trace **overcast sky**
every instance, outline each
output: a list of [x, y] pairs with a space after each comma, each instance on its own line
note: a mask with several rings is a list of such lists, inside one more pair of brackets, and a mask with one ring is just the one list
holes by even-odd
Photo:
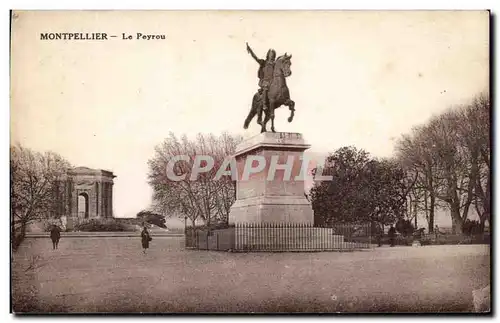
[[[19, 12], [12, 25], [11, 141], [40, 151], [51, 150], [58, 152], [75, 165], [111, 170], [115, 173], [114, 216], [132, 216], [150, 204], [151, 191], [146, 181], [148, 159], [152, 157], [154, 147], [173, 130], [177, 135], [228, 131], [249, 136], [258, 134], [259, 130], [254, 121], [248, 131], [241, 128], [249, 110], [252, 97], [257, 88], [257, 65], [246, 52], [244, 43], [248, 41], [258, 56], [263, 57], [269, 48], [274, 48], [279, 54], [292, 53], [292, 76], [287, 79], [292, 98], [296, 103], [296, 119], [287, 124], [288, 108], [277, 110], [276, 131], [300, 132], [312, 146], [311, 151], [323, 155], [345, 145], [354, 145], [380, 157], [392, 155], [395, 138], [454, 104], [459, 104], [488, 89], [489, 67], [488, 12], [202, 12]], [[119, 36], [107, 41], [40, 41], [41, 32], [102, 32]], [[123, 32], [134, 36], [138, 33], [166, 34], [166, 40], [120, 40]]]

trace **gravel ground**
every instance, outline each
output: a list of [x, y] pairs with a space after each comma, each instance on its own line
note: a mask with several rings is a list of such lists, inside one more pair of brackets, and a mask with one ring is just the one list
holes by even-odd
[[62, 312], [81, 313], [110, 312], [231, 312], [457, 312], [472, 311], [472, 290], [490, 284], [490, 251], [488, 245], [451, 245], [441, 246], [378, 248], [372, 250], [351, 252], [283, 253], [231, 253], [184, 250], [182, 237], [155, 237], [146, 256], [142, 254], [139, 238], [112, 237], [106, 238], [62, 238], [58, 250], [52, 250], [49, 238], [30, 238], [23, 243], [12, 262], [13, 304], [15, 312]]

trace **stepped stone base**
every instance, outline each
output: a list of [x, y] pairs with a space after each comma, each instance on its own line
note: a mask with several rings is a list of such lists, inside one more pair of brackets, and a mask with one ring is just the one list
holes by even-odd
[[313, 215], [313, 211], [309, 202], [305, 197], [287, 196], [260, 196], [236, 201], [231, 208], [231, 220], [236, 220], [240, 223], [301, 223], [308, 224], [312, 223]]

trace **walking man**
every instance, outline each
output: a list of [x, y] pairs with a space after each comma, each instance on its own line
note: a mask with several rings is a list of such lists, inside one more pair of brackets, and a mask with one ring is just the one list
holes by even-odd
[[440, 231], [438, 225], [435, 225], [434, 232], [435, 236], [436, 244], [439, 244], [439, 239]]
[[390, 242], [390, 246], [393, 247], [395, 246], [395, 240], [396, 230], [392, 224], [391, 227], [389, 229], [388, 234]]
[[60, 230], [58, 226], [54, 225], [53, 225], [50, 232], [50, 236], [52, 241], [53, 246], [53, 250], [58, 249], [58, 245], [60, 238]]
[[149, 243], [152, 239], [147, 229], [146, 225], [145, 223], [142, 231], [141, 234], [141, 239], [143, 251], [143, 254], [146, 254], [146, 251], [149, 247]]

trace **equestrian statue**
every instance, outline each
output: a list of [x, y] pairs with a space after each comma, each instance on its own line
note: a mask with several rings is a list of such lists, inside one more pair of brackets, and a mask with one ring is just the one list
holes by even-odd
[[[255, 60], [259, 65], [258, 75], [259, 81], [259, 88], [253, 97], [251, 109], [244, 123], [244, 129], [247, 129], [252, 119], [257, 115], [257, 122], [261, 127], [261, 132], [266, 132], [266, 125], [269, 120], [271, 121], [271, 131], [275, 133], [274, 122], [275, 115], [274, 110], [284, 105], [289, 107], [290, 115], [287, 122], [292, 122], [294, 115], [294, 110], [295, 102], [290, 99], [290, 94], [286, 82], [286, 77], [289, 77], [292, 73], [290, 69], [292, 55], [285, 54], [277, 58], [275, 49], [269, 49], [265, 59], [259, 59], [247, 43], [247, 51]], [[262, 115], [263, 111], [265, 115], [262, 122]]]

